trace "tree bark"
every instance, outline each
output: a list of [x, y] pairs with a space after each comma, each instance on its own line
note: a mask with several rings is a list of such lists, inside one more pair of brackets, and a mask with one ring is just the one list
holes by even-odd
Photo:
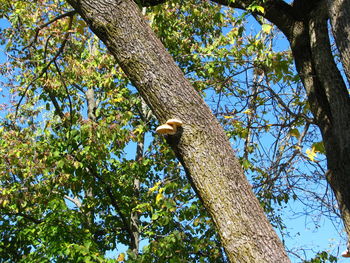
[[333, 57], [330, 44], [327, 26], [328, 17], [326, 1], [320, 0], [314, 2], [312, 7], [302, 20], [294, 22], [291, 33], [288, 37], [290, 42], [298, 73], [302, 80], [307, 93], [311, 110], [320, 129], [325, 147], [326, 151], [328, 171], [327, 170], [326, 178], [332, 189], [336, 197], [348, 237], [350, 236], [350, 187], [350, 140], [350, 100], [348, 91], [345, 83], [338, 69]]
[[[306, 90], [310, 107], [316, 122], [320, 129], [325, 147], [326, 153], [328, 170], [326, 176], [328, 182], [332, 188], [337, 199], [339, 207], [348, 237], [350, 236], [350, 187], [350, 139], [350, 97], [345, 83], [335, 62], [332, 54], [328, 32], [327, 23], [329, 18], [327, 8], [327, 4], [325, 0], [303, 1], [306, 6], [304, 11], [300, 12], [298, 16], [293, 15], [293, 11], [289, 13], [294, 20], [289, 30], [285, 30], [285, 34], [290, 43], [298, 73]], [[295, 4], [294, 8], [301, 8]], [[294, 13], [299, 12], [295, 10]]]
[[350, 0], [328, 0], [328, 4], [329, 16], [332, 27], [333, 33], [340, 55], [345, 73], [347, 77], [349, 84], [350, 82]]
[[160, 122], [164, 123], [167, 119], [174, 118], [182, 120], [184, 124], [178, 133], [167, 138], [182, 164], [218, 228], [221, 239], [231, 262], [289, 262], [283, 246], [267, 219], [247, 180], [222, 128], [201, 97], [186, 79], [169, 54], [144, 20], [136, 4], [130, 0], [117, 1], [113, 0], [67, 0], [83, 18], [88, 24], [91, 30], [104, 42]]
[[[135, 255], [139, 255], [140, 230], [139, 232], [140, 222], [140, 213], [137, 211], [132, 211], [130, 215], [130, 228], [132, 233], [130, 245], [130, 249], [132, 250]], [[140, 161], [142, 160], [144, 148], [144, 144], [145, 134], [143, 134], [141, 139], [137, 144], [135, 161], [139, 162]], [[139, 179], [136, 175], [133, 181], [133, 190], [134, 198], [139, 201], [140, 193], [140, 181]]]
[[[254, 15], [261, 15], [276, 25], [285, 35], [289, 41], [293, 54], [297, 71], [303, 83], [308, 97], [308, 101], [316, 123], [319, 127], [321, 132], [326, 151], [328, 170], [325, 177], [333, 190], [336, 197], [348, 237], [350, 236], [350, 180], [350, 96], [345, 83], [337, 67], [330, 47], [327, 22], [330, 17], [334, 35], [338, 49], [340, 53], [344, 70], [348, 79], [350, 75], [350, 0], [328, 0], [328, 9], [326, 0], [296, 0], [290, 5], [281, 0], [267, 0], [259, 3], [264, 7], [265, 13], [258, 12]], [[211, 0], [214, 2], [236, 8], [245, 9], [255, 2], [252, 0]], [[348, 250], [350, 255], [350, 242], [348, 242]]]
[[[139, 255], [140, 232], [139, 227], [140, 229], [140, 213], [137, 211], [132, 211], [130, 217], [130, 228], [132, 233], [130, 249], [132, 250], [135, 255]], [[143, 133], [140, 139], [137, 143], [135, 161], [139, 162], [143, 159], [144, 153], [145, 133]], [[140, 186], [141, 186], [139, 177], [136, 175], [133, 181], [133, 194], [136, 201], [137, 203], [140, 197]], [[141, 119], [146, 122], [150, 120], [146, 117], [148, 116], [146, 108], [147, 107], [143, 100], [141, 98], [141, 110], [140, 108]]]
[[[350, 100], [348, 91], [345, 83], [334, 61], [329, 40], [327, 23], [328, 17], [326, 2], [322, 1], [311, 13], [309, 26], [311, 50], [317, 76], [319, 76], [329, 104], [330, 114], [329, 118], [330, 124], [328, 128], [322, 130], [324, 143], [326, 148], [327, 161], [328, 165], [327, 179], [333, 190], [337, 199], [347, 234], [350, 236], [350, 190], [348, 186], [350, 185]], [[346, 42], [350, 43], [350, 39]]]

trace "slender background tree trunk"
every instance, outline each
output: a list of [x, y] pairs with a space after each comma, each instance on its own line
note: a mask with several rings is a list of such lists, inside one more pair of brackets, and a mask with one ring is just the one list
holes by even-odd
[[331, 187], [336, 197], [348, 237], [350, 236], [350, 188], [348, 187], [350, 184], [350, 98], [346, 85], [334, 60], [331, 48], [328, 32], [327, 22], [329, 18], [327, 7], [327, 2], [320, 0], [310, 8], [306, 19], [302, 21], [295, 21], [292, 31], [289, 37], [297, 69], [306, 90], [311, 110], [320, 129], [325, 147], [326, 151], [328, 170], [326, 174], [326, 178]]
[[342, 62], [348, 81], [350, 82], [350, 0], [328, 0], [328, 5], [329, 17], [331, 22], [333, 33], [338, 49], [340, 53]]
[[[253, 13], [264, 17], [276, 25], [285, 35], [289, 40], [298, 73], [303, 83], [308, 97], [308, 101], [316, 123], [320, 129], [326, 151], [328, 170], [326, 174], [326, 178], [333, 190], [336, 197], [348, 237], [350, 236], [350, 186], [350, 140], [350, 97], [346, 84], [335, 62], [329, 41], [329, 34], [327, 24], [330, 18], [334, 36], [348, 82], [350, 78], [350, 0], [294, 0], [291, 5], [281, 0], [266, 0], [259, 2], [264, 8], [264, 13], [254, 12]], [[231, 7], [248, 10], [249, 5], [254, 4], [254, 0], [211, 0]], [[350, 252], [350, 244], [347, 248]]]
[[231, 262], [289, 262], [283, 246], [267, 219], [247, 180], [244, 176], [240, 165], [222, 128], [200, 96], [190, 84], [164, 47], [144, 20], [136, 4], [129, 0], [118, 1], [106, 0], [95, 1], [91, 0], [67, 0], [87, 22], [90, 28], [106, 45], [158, 119], [162, 123], [171, 118], [177, 118], [183, 121], [183, 126], [177, 134], [167, 138], [177, 155], [214, 221], [218, 229], [223, 244]]

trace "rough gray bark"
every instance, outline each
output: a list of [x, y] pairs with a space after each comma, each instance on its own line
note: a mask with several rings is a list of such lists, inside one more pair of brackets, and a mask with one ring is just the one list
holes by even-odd
[[327, 27], [328, 15], [325, 1], [319, 1], [314, 2], [302, 21], [295, 21], [292, 32], [288, 37], [290, 41], [297, 69], [308, 95], [309, 103], [317, 124], [320, 128], [326, 150], [328, 171], [326, 175], [327, 180], [331, 186], [337, 199], [339, 207], [347, 234], [350, 237], [350, 189], [348, 186], [350, 183], [350, 100], [346, 85], [334, 61], [331, 51]]
[[174, 135], [169, 137], [168, 140], [184, 167], [215, 223], [217, 227], [228, 256], [231, 262], [289, 262], [282, 244], [266, 218], [236, 158], [228, 140], [222, 128], [200, 96], [186, 79], [169, 54], [144, 20], [136, 4], [129, 0], [118, 1], [112, 0], [67, 0], [85, 20], [91, 29], [106, 45], [110, 51], [114, 55], [125, 72], [158, 119], [162, 123], [171, 118], [177, 118], [183, 121], [183, 127]]
[[[328, 169], [326, 178], [332, 188], [337, 199], [344, 224], [348, 237], [350, 237], [350, 184], [350, 100], [346, 85], [336, 65], [330, 48], [327, 22], [330, 18], [334, 36], [341, 58], [344, 70], [349, 82], [350, 79], [350, 0], [313, 0], [294, 0], [291, 5], [281, 0], [266, 0], [258, 3], [264, 7], [265, 13], [254, 13], [264, 17], [276, 25], [285, 35], [290, 43], [297, 70], [306, 90], [310, 107], [316, 122], [320, 129], [326, 149], [327, 163]], [[252, 4], [256, 4], [255, 0], [211, 0], [214, 2], [236, 8], [245, 9]], [[144, 1], [152, 5], [152, 1]], [[350, 252], [350, 241], [348, 249]]]
[[[333, 190], [338, 201], [340, 211], [342, 215], [346, 231], [350, 235], [350, 192], [348, 188], [350, 184], [350, 104], [349, 94], [347, 90], [346, 85], [335, 63], [333, 58], [329, 41], [327, 24], [328, 16], [326, 2], [321, 2], [313, 12], [311, 12], [309, 27], [311, 50], [316, 72], [324, 89], [329, 105], [330, 115], [329, 117], [330, 123], [329, 127], [323, 129], [323, 138], [326, 148], [327, 154], [328, 168], [327, 179]], [[350, 44], [350, 38], [347, 43]]]
[[330, 20], [332, 27], [333, 33], [341, 58], [345, 73], [347, 77], [349, 84], [350, 82], [350, 0], [328, 0], [328, 7]]

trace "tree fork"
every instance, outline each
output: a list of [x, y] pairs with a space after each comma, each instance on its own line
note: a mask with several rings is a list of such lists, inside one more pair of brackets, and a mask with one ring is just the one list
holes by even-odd
[[143, 18], [136, 4], [130, 0], [117, 1], [113, 0], [67, 0], [83, 18], [88, 24], [90, 28], [105, 44], [158, 119], [162, 123], [171, 118], [176, 118], [182, 120], [184, 124], [177, 134], [169, 138], [173, 148], [195, 186], [205, 206], [211, 215], [217, 227], [227, 254], [231, 262], [274, 262], [279, 263], [290, 262], [279, 239], [267, 219], [247, 180], [244, 176], [240, 165], [222, 128], [203, 100], [191, 85], [182, 72]]
[[331, 51], [327, 27], [328, 16], [325, 1], [319, 1], [317, 6], [313, 8], [303, 21], [295, 21], [292, 32], [288, 37], [292, 48], [297, 70], [306, 90], [311, 110], [320, 129], [325, 147], [326, 151], [328, 170], [326, 174], [326, 178], [331, 187], [337, 199], [342, 218], [348, 238], [350, 235], [350, 190], [348, 186], [350, 183], [350, 144], [349, 136], [350, 132], [350, 101], [349, 94], [343, 79], [334, 61]]
[[[346, 231], [349, 239], [350, 235], [350, 190], [349, 186], [350, 182], [350, 100], [349, 93], [336, 65], [330, 49], [327, 27], [327, 22], [329, 18], [348, 82], [350, 78], [350, 0], [293, 0], [292, 6], [281, 0], [267, 0], [259, 3], [265, 8], [265, 13], [254, 12], [257, 15], [261, 15], [276, 25], [285, 35], [290, 43], [298, 73], [302, 81], [306, 91], [311, 110], [320, 129], [325, 146], [326, 152], [328, 169], [326, 178], [336, 196]], [[214, 2], [235, 8], [246, 9], [255, 0], [238, 0], [234, 1], [224, 0], [211, 0]], [[350, 239], [348, 245], [348, 251], [350, 255]]]

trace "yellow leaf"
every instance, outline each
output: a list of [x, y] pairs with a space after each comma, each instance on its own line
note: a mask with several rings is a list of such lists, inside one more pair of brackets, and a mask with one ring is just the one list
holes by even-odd
[[123, 101], [123, 97], [118, 97], [120, 98], [116, 98], [112, 99], [112, 102], [117, 103], [122, 102]]
[[155, 191], [159, 188], [159, 186], [161, 183], [161, 181], [160, 181], [156, 183], [153, 187], [149, 188], [148, 192], [151, 193]]
[[140, 127], [137, 127], [134, 131], [135, 134], [142, 134], [143, 132], [143, 127], [139, 126]]
[[224, 116], [225, 119], [229, 119], [233, 118], [233, 116]]
[[125, 260], [125, 255], [126, 254], [123, 253], [119, 254], [119, 255], [117, 259], [118, 262], [121, 262]]
[[311, 149], [307, 149], [306, 152], [306, 153], [308, 157], [311, 161], [315, 161], [316, 154], [315, 149], [313, 146]]
[[300, 146], [296, 145], [294, 146], [293, 146], [296, 150], [301, 151], [302, 150]]
[[264, 14], [265, 12], [265, 11], [264, 7], [260, 6], [256, 6], [255, 9], [260, 12]]
[[163, 194], [162, 193], [158, 193], [156, 197], [156, 203], [157, 205], [162, 198], [163, 200]]
[[269, 24], [263, 24], [262, 27], [262, 31], [268, 34], [271, 32], [272, 26]]
[[0, 207], [4, 207], [3, 208], [7, 206], [9, 203], [9, 201], [5, 199], [5, 200], [0, 201]]
[[164, 192], [165, 188], [166, 187], [163, 187], [159, 189], [159, 193], [160, 193]]

